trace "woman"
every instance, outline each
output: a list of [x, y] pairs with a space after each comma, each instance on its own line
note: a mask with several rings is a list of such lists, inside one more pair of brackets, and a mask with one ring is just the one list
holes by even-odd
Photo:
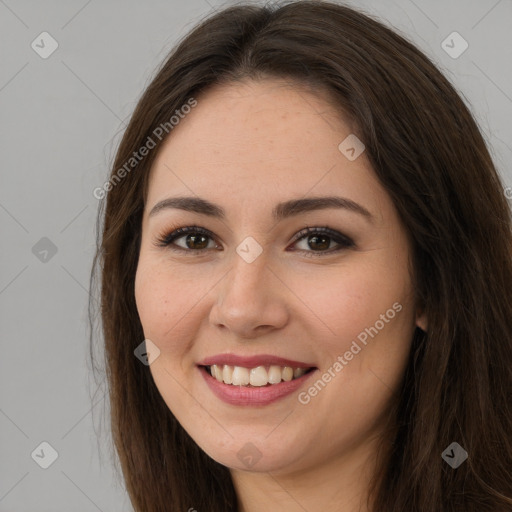
[[168, 57], [138, 103], [116, 155], [110, 178], [100, 193], [107, 196], [96, 262], [101, 272], [101, 309], [111, 407], [112, 432], [130, 497], [136, 511], [192, 510], [225, 511], [503, 511], [512, 509], [512, 327], [511, 216], [498, 175], [473, 116], [449, 82], [417, 48], [373, 18], [339, 4], [304, 1], [274, 7], [236, 6], [211, 16], [188, 34]]

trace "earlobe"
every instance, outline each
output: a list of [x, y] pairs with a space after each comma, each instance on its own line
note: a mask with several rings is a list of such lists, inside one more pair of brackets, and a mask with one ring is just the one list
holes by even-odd
[[425, 313], [420, 310], [418, 310], [416, 317], [416, 326], [418, 327], [425, 332], [427, 332], [428, 324], [427, 318]]

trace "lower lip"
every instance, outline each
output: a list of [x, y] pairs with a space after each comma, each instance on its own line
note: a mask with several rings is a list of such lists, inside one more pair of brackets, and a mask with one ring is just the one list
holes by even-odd
[[278, 384], [273, 384], [269, 386], [255, 387], [250, 387], [230, 385], [220, 382], [209, 374], [205, 367], [197, 367], [213, 393], [220, 399], [229, 404], [241, 406], [260, 406], [269, 404], [287, 396], [298, 390], [316, 371], [315, 369], [300, 377], [287, 382], [282, 382]]

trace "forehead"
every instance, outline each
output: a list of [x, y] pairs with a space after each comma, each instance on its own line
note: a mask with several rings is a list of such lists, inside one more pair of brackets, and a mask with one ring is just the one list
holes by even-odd
[[[244, 158], [249, 148], [252, 156], [267, 160], [270, 147], [275, 154], [284, 153], [290, 158], [308, 153], [314, 147], [325, 151], [330, 143], [337, 141], [341, 133], [351, 133], [350, 127], [334, 106], [325, 99], [299, 85], [276, 79], [267, 79], [256, 81], [249, 80], [217, 86], [209, 90], [198, 98], [198, 105], [175, 128], [161, 150], [165, 152], [171, 146], [174, 153], [179, 145], [184, 152], [194, 149], [198, 156], [208, 152], [210, 157], [218, 155]], [[293, 154], [285, 152], [293, 148]]]
[[364, 153], [354, 161], [347, 159], [337, 146], [353, 133], [350, 121], [345, 119], [329, 100], [301, 86], [277, 79], [269, 79], [216, 86], [197, 98], [197, 106], [181, 120], [161, 147], [151, 170], [148, 199], [149, 204], [175, 192], [208, 196], [218, 202], [236, 197], [243, 201], [255, 202], [278, 196], [295, 197], [331, 193], [333, 189], [356, 200], [382, 193]]

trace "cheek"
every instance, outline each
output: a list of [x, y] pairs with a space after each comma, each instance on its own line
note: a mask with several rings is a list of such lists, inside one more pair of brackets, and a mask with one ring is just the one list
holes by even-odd
[[392, 387], [401, 373], [407, 357], [414, 330], [414, 311], [406, 255], [384, 250], [377, 250], [361, 255], [357, 265], [347, 264], [334, 273], [331, 269], [315, 273], [315, 277], [297, 279], [298, 286], [297, 295], [303, 298], [307, 308], [303, 308], [305, 315], [312, 320], [306, 320], [306, 328], [311, 327], [309, 334], [312, 339], [317, 339], [316, 347], [324, 370], [331, 368], [341, 355], [347, 363], [333, 370], [336, 375], [345, 375], [338, 379], [338, 386], [346, 379], [355, 386], [353, 391], [363, 389], [371, 396], [375, 390], [373, 385], [382, 386], [374, 374], [378, 375]]
[[138, 312], [145, 338], [156, 344], [160, 351], [159, 357], [154, 360], [149, 368], [157, 389], [168, 406], [173, 412], [183, 407], [183, 393], [180, 393], [180, 387], [174, 377], [180, 369], [175, 363], [181, 360], [182, 345], [178, 341], [176, 334], [176, 327], [180, 314], [183, 315], [183, 305], [176, 297], [176, 286], [171, 282], [168, 273], [163, 272], [153, 264], [141, 257], [135, 279], [135, 298]]
[[192, 277], [179, 269], [170, 269], [168, 264], [159, 260], [149, 262], [142, 257], [138, 267], [135, 280], [135, 298], [139, 316], [145, 336], [156, 344], [161, 351], [164, 360], [175, 365], [178, 355], [182, 356], [190, 349], [189, 345], [204, 318], [205, 313], [202, 307], [211, 284], [206, 277]]
[[145, 336], [158, 344], [162, 350], [161, 344], [164, 338], [164, 334], [170, 330], [177, 321], [179, 313], [183, 311], [183, 304], [181, 300], [177, 300], [177, 296], [181, 298], [181, 293], [177, 294], [175, 283], [172, 283], [168, 274], [160, 271], [153, 266], [147, 265], [142, 260], [137, 270], [135, 281], [135, 298], [138, 312]]
[[312, 322], [316, 321], [321, 333], [344, 340], [355, 337], [363, 329], [372, 325], [397, 302], [404, 305], [408, 291], [408, 277], [402, 273], [398, 274], [387, 268], [384, 271], [380, 265], [370, 264], [341, 268], [337, 272], [330, 269], [323, 273], [317, 272], [301, 276], [295, 279], [294, 291], [304, 304], [304, 312]]

